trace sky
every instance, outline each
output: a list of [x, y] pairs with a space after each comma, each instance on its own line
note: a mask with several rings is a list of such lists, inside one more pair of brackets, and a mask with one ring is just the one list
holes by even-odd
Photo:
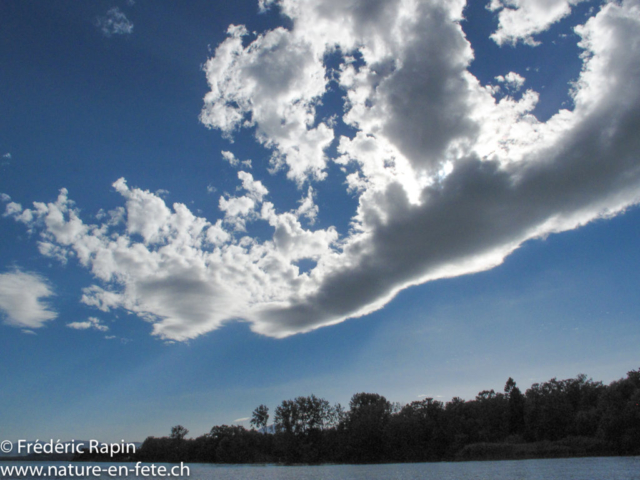
[[355, 392], [376, 392], [403, 404], [429, 396], [445, 402], [456, 395], [469, 400], [485, 388], [500, 391], [511, 376], [523, 391], [533, 383], [583, 374], [608, 383], [638, 368], [640, 257], [640, 0], [497, 0], [470, 2], [459, 0], [276, 0], [242, 1], [97, 0], [92, 2], [26, 0], [0, 3], [0, 439], [82, 439], [141, 441], [148, 436], [168, 435], [172, 426], [183, 424], [194, 438], [221, 424], [247, 425], [254, 408], [311, 393], [346, 406]]

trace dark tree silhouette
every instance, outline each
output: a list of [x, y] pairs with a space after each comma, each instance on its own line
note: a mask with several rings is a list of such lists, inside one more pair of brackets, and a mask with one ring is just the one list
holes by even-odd
[[187, 435], [189, 431], [184, 427], [182, 425], [178, 425], [171, 428], [171, 434], [170, 436], [172, 439], [183, 440], [186, 435]]
[[357, 393], [350, 400], [350, 412], [345, 423], [347, 435], [348, 454], [357, 462], [376, 462], [384, 457], [385, 438], [384, 433], [391, 416], [391, 403], [384, 397], [378, 394], [370, 393]]
[[[506, 381], [503, 393], [483, 389], [472, 401], [455, 397], [445, 404], [429, 398], [403, 405], [390, 403], [385, 397], [374, 393], [358, 393], [352, 396], [347, 412], [338, 404], [332, 407], [327, 400], [311, 395], [283, 401], [276, 409], [274, 421], [276, 433], [259, 432], [238, 426], [214, 426], [208, 435], [186, 440], [188, 430], [181, 425], [173, 426], [170, 437], [148, 437], [135, 455], [135, 461], [173, 462], [264, 463], [362, 463], [452, 460], [468, 460], [623, 454], [640, 455], [640, 370], [631, 370], [625, 377], [606, 386], [581, 374], [575, 378], [535, 383], [522, 394], [512, 377]], [[267, 406], [261, 405], [254, 410], [251, 424], [258, 428], [266, 427], [269, 416]]]
[[253, 427], [257, 429], [266, 428], [268, 423], [269, 415], [268, 411], [269, 411], [268, 407], [262, 404], [253, 411], [252, 418], [250, 422]]
[[511, 435], [520, 435], [524, 433], [525, 421], [524, 413], [525, 405], [525, 399], [515, 382], [510, 376], [504, 388], [504, 391], [508, 398], [508, 433]]

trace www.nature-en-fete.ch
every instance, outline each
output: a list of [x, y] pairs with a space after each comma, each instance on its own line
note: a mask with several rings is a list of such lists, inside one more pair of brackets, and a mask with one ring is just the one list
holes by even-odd
[[107, 475], [111, 477], [124, 477], [132, 475], [138, 477], [188, 477], [190, 474], [190, 467], [181, 463], [171, 467], [153, 464], [145, 465], [138, 461], [135, 466], [123, 465], [111, 465], [105, 467], [93, 464], [41, 465], [0, 465], [0, 478], [49, 477], [99, 477], [103, 475]]

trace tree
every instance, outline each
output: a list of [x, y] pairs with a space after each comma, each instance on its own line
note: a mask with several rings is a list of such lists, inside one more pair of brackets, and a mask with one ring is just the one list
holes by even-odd
[[415, 401], [405, 406], [398, 412], [392, 415], [385, 432], [387, 446], [385, 450], [390, 454], [390, 460], [399, 461], [429, 461], [440, 460], [445, 454], [449, 444], [447, 436], [446, 418], [443, 404], [430, 398], [426, 398], [420, 401]]
[[329, 402], [325, 399], [319, 398], [312, 394], [307, 397], [299, 397], [295, 399], [300, 413], [300, 417], [301, 431], [308, 432], [315, 430], [323, 430], [330, 420], [331, 412], [331, 408]]
[[516, 385], [516, 383], [510, 376], [505, 385], [504, 390], [505, 394], [508, 396], [508, 417], [507, 421], [509, 435], [515, 435], [521, 434], [524, 432], [525, 424], [525, 400], [524, 396]]
[[276, 431], [276, 449], [285, 461], [291, 463], [303, 462], [310, 463], [318, 463], [322, 457], [323, 442], [325, 430], [340, 416], [341, 412], [335, 412], [327, 400], [312, 395], [308, 396], [301, 396], [291, 400], [285, 400], [275, 410], [274, 424]]
[[314, 430], [323, 430], [326, 425], [330, 424], [332, 417], [332, 410], [328, 401], [313, 395], [306, 397], [302, 396], [298, 397], [294, 400], [285, 400], [275, 409], [275, 423], [277, 431], [283, 431], [288, 433], [301, 434], [307, 433]]
[[350, 461], [363, 462], [379, 462], [385, 458], [385, 429], [391, 417], [392, 405], [386, 398], [378, 394], [368, 393], [357, 393], [350, 400], [350, 410], [345, 425], [348, 441], [349, 450], [348, 454]]
[[618, 454], [633, 455], [640, 453], [640, 370], [633, 370], [627, 373], [627, 378], [612, 382], [600, 398], [598, 409], [600, 413], [599, 436], [613, 445]]
[[189, 431], [184, 427], [182, 425], [178, 425], [171, 428], [171, 433], [170, 437], [173, 439], [178, 440], [183, 440], [186, 435], [187, 435]]
[[568, 391], [572, 380], [559, 380], [554, 378], [542, 384], [535, 383], [526, 391], [525, 418], [526, 429], [525, 434], [526, 439], [538, 441], [544, 440], [555, 441], [566, 437], [574, 423], [574, 409], [568, 395]]
[[501, 393], [497, 393], [492, 389], [479, 392], [472, 404], [476, 421], [477, 440], [481, 442], [496, 442], [501, 440], [507, 436], [506, 413], [508, 409], [508, 404], [507, 397]]
[[347, 415], [344, 409], [340, 403], [336, 403], [333, 407], [330, 407], [328, 413], [326, 422], [325, 427], [332, 428], [336, 428], [347, 419]]
[[268, 407], [262, 404], [253, 411], [252, 418], [250, 422], [253, 427], [257, 429], [266, 428], [268, 423], [269, 415], [269, 411]]
[[277, 432], [296, 433], [295, 430], [298, 420], [299, 414], [296, 402], [292, 400], [285, 400], [276, 408], [274, 421]]

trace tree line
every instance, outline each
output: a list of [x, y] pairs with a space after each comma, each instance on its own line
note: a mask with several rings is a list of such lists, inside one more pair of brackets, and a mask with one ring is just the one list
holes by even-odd
[[356, 393], [351, 399], [348, 409], [313, 395], [283, 401], [274, 411], [273, 424], [269, 424], [269, 409], [263, 404], [254, 409], [250, 429], [234, 425], [214, 426], [208, 434], [187, 440], [188, 430], [181, 426], [172, 427], [170, 437], [148, 437], [136, 453], [135, 460], [153, 462], [270, 463], [349, 463], [416, 462], [450, 460], [602, 455], [625, 455], [640, 454], [640, 370], [632, 370], [625, 377], [606, 386], [581, 374], [575, 378], [537, 383], [522, 393], [512, 378], [507, 379], [503, 392], [484, 390], [471, 401], [456, 397], [445, 403], [429, 398], [402, 405], [388, 401], [385, 397], [374, 393]]

